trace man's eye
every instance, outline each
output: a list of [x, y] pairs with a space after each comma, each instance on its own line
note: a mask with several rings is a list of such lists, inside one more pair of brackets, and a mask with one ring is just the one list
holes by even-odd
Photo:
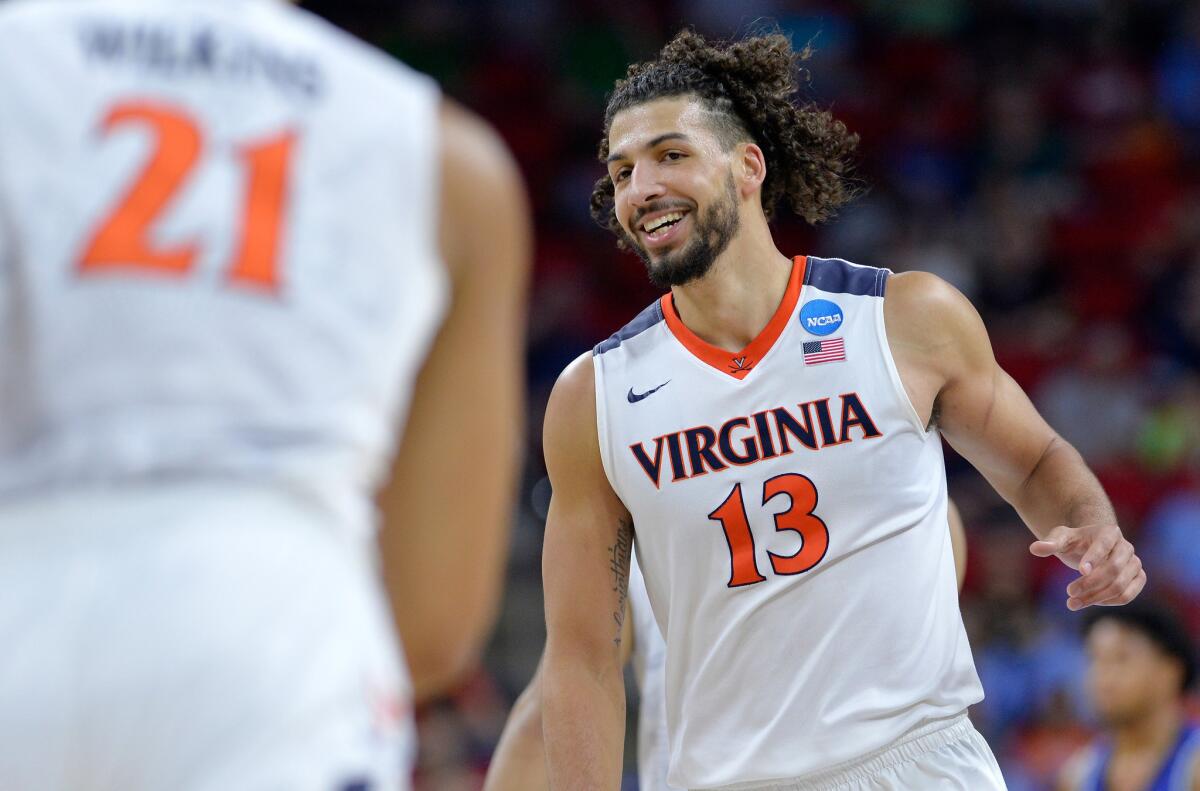
[[627, 167], [622, 169], [618, 170], [612, 178], [614, 182], [619, 182], [624, 180], [628, 178], [630, 171]]
[[685, 153], [678, 151], [670, 151], [665, 154], [664, 158], [670, 160], [679, 160], [685, 157]]

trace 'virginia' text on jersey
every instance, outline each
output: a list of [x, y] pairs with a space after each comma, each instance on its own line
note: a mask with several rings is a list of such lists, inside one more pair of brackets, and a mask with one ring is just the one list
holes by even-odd
[[644, 441], [629, 446], [633, 456], [656, 488], [660, 487], [665, 445], [671, 470], [671, 483], [734, 466], [744, 466], [793, 452], [790, 437], [811, 451], [852, 441], [850, 429], [856, 425], [861, 429], [863, 440], [882, 436], [856, 392], [839, 395], [841, 403], [839, 426], [836, 430], [828, 398], [797, 404], [798, 411], [794, 413], [783, 406], [726, 420], [718, 430], [706, 425], [680, 430], [653, 438], [653, 457], [648, 453]]

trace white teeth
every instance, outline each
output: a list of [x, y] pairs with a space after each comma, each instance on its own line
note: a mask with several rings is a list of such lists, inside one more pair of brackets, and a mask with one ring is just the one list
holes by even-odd
[[653, 233], [664, 225], [668, 223], [682, 219], [684, 213], [678, 212], [672, 212], [653, 219], [643, 225], [643, 230], [649, 233]]

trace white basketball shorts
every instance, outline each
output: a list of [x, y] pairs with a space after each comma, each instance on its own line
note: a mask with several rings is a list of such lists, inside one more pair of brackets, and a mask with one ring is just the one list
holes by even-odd
[[60, 791], [387, 791], [405, 789], [413, 745], [409, 689], [369, 546], [357, 546], [321, 514], [292, 496], [262, 488], [216, 483], [127, 487], [80, 493], [60, 490], [39, 498], [0, 502], [0, 789]]
[[935, 721], [916, 729], [894, 743], [861, 758], [808, 777], [780, 783], [728, 787], [728, 791], [1007, 791], [999, 766], [987, 744], [964, 713], [948, 720]]

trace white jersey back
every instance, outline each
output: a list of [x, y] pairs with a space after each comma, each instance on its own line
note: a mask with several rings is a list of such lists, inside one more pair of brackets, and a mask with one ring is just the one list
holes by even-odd
[[369, 524], [369, 496], [385, 471], [417, 372], [444, 307], [446, 284], [436, 245], [438, 91], [433, 83], [307, 13], [275, 0], [202, 0], [14, 1], [0, 8], [0, 395], [0, 497], [53, 486], [177, 476], [265, 480], [317, 496], [359, 527]]
[[924, 428], [906, 396], [887, 344], [882, 314], [887, 272], [838, 260], [797, 257], [784, 301], [761, 335], [736, 355], [710, 346], [683, 326], [668, 294], [594, 351], [601, 458], [614, 489], [633, 516], [638, 557], [655, 616], [666, 642], [666, 706], [671, 748], [669, 781], [673, 786], [708, 789], [805, 777], [888, 745], [920, 725], [957, 714], [983, 697], [958, 608], [940, 435]]

